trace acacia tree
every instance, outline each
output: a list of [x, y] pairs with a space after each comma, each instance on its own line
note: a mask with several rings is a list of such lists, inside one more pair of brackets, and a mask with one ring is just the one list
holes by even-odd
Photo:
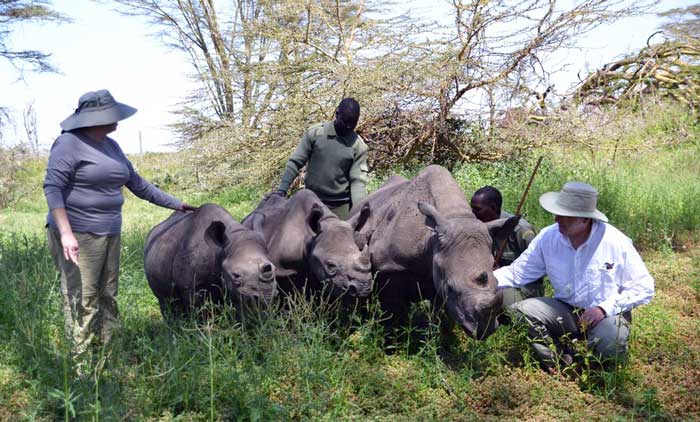
[[[570, 3], [553, 0], [497, 0], [493, 1], [471, 0], [450, 0], [455, 24], [439, 43], [434, 43], [435, 60], [429, 71], [432, 75], [420, 93], [437, 105], [433, 118], [420, 137], [415, 140], [416, 147], [423, 143], [432, 143], [432, 151], [449, 151], [460, 160], [470, 159], [464, 139], [449, 135], [453, 117], [460, 115], [476, 96], [506, 87], [511, 94], [523, 91], [522, 81], [547, 73], [542, 60], [554, 50], [573, 47], [580, 37], [603, 23], [613, 22], [621, 18], [642, 13], [654, 2], [640, 2], [597, 0], [587, 0]], [[433, 159], [439, 161], [443, 158], [434, 154]], [[532, 92], [525, 90], [528, 95]]]
[[[384, 114], [375, 114], [372, 149], [390, 155], [400, 155], [398, 162], [435, 162], [448, 165], [458, 161], [496, 158], [503, 155], [493, 149], [495, 120], [511, 104], [535, 99], [534, 108], [542, 109], [552, 88], [546, 81], [548, 73], [556, 71], [547, 64], [548, 55], [560, 49], [574, 47], [582, 35], [605, 23], [645, 12], [654, 2], [591, 0], [576, 2], [529, 0], [450, 0], [441, 6], [450, 6], [454, 20], [452, 25], [429, 27], [423, 42], [413, 35], [400, 39], [403, 54], [399, 61], [415, 64], [403, 72], [386, 91], [383, 98], [394, 100]], [[487, 124], [479, 119], [488, 111]], [[545, 82], [539, 91], [530, 87]]]
[[665, 11], [658, 14], [660, 16], [671, 20], [660, 27], [671, 39], [682, 42], [700, 43], [700, 4], [699, 3], [682, 8], [676, 8]]
[[[231, 75], [237, 70], [245, 72], [243, 68], [245, 63], [250, 63], [253, 56], [253, 47], [250, 36], [249, 23], [260, 12], [256, 2], [251, 0], [236, 1], [225, 5], [225, 9], [217, 8], [213, 1], [205, 0], [184, 0], [180, 1], [156, 0], [114, 0], [118, 5], [117, 11], [125, 15], [146, 16], [157, 29], [156, 33], [168, 46], [186, 53], [189, 57], [196, 76], [203, 88], [199, 95], [215, 115], [222, 121], [231, 120], [235, 114], [237, 93], [234, 89], [235, 83]], [[239, 99], [250, 99], [250, 90], [255, 87], [246, 86], [247, 91], [238, 95]], [[239, 53], [241, 45], [247, 47], [247, 57], [242, 57]], [[264, 44], [258, 55], [265, 59]], [[222, 23], [219, 18], [222, 13], [228, 16]], [[245, 75], [242, 79], [250, 80]]]
[[[305, 126], [332, 117], [334, 108], [342, 97], [352, 95], [360, 99], [363, 109], [363, 121], [370, 121], [369, 117], [381, 112], [387, 97], [397, 98], [398, 82], [420, 65], [415, 61], [410, 61], [405, 39], [418, 28], [405, 14], [388, 17], [386, 10], [393, 3], [376, 0], [352, 0], [341, 2], [333, 0], [236, 0], [225, 4], [206, 0], [181, 0], [177, 2], [156, 0], [115, 0], [118, 11], [124, 14], [145, 16], [155, 24], [156, 33], [172, 47], [187, 53], [198, 80], [203, 88], [196, 97], [204, 104], [203, 111], [189, 105], [178, 128], [185, 137], [182, 147], [196, 145], [194, 154], [200, 162], [215, 162], [218, 169], [233, 165], [237, 158], [244, 157], [246, 162], [259, 152], [265, 152], [267, 163], [256, 167], [276, 169], [295, 145]], [[213, 128], [225, 126], [225, 133], [208, 134]]]
[[379, 20], [365, 18], [373, 1], [357, 0], [341, 2], [326, 0], [307, 1], [241, 0], [218, 2], [211, 0], [114, 0], [120, 13], [147, 17], [155, 25], [156, 33], [172, 47], [186, 53], [198, 80], [203, 88], [197, 97], [218, 121], [264, 132], [268, 128], [271, 114], [302, 104], [308, 109], [325, 110], [326, 105], [319, 102], [316, 92], [331, 88], [341, 94], [348, 91], [361, 60], [357, 50], [379, 48], [386, 35], [379, 31]]
[[[48, 2], [37, 0], [33, 1], [21, 0], [0, 0], [0, 58], [7, 60], [18, 72], [21, 78], [23, 71], [47, 72], [56, 71], [49, 61], [50, 54], [34, 50], [14, 49], [9, 42], [15, 24], [40, 21], [48, 21], [65, 20], [65, 18], [48, 7]], [[26, 148], [23, 144], [0, 149], [0, 167], [4, 170], [0, 174], [0, 207], [4, 207], [21, 196], [19, 179], [19, 175], [22, 170], [23, 160], [27, 154]], [[2, 140], [3, 127], [10, 118], [10, 114], [8, 109], [0, 105], [0, 140]]]
[[[505, 96], [529, 95], [528, 82], [547, 73], [542, 58], [556, 49], [573, 45], [582, 34], [603, 23], [641, 12], [649, 3], [616, 0], [582, 0], [563, 8], [558, 0], [450, 0], [436, 7], [450, 7], [455, 22], [448, 26], [426, 25], [405, 14], [389, 18], [392, 4], [375, 0], [233, 0], [225, 3], [212, 0], [114, 0], [120, 13], [145, 16], [154, 23], [157, 33], [172, 46], [187, 53], [203, 89], [197, 98], [207, 105], [203, 112], [188, 113], [190, 120], [180, 128], [203, 127], [211, 114], [215, 117], [213, 126], [229, 125], [225, 136], [212, 136], [208, 147], [231, 162], [237, 157], [249, 161], [254, 152], [267, 149], [280, 153], [268, 167], [275, 168], [296, 142], [304, 126], [317, 120], [330, 118], [339, 98], [348, 95], [358, 96], [364, 108], [360, 131], [383, 157], [400, 157], [400, 161], [440, 162], [478, 158], [483, 151], [475, 151], [467, 141], [479, 129], [460, 116], [478, 93], [489, 92], [494, 116], [497, 110], [496, 101]], [[203, 139], [201, 129], [187, 135]]]
[[[21, 78], [23, 71], [44, 72], [53, 72], [57, 70], [49, 62], [50, 54], [34, 50], [15, 49], [9, 44], [14, 25], [22, 23], [56, 21], [64, 21], [68, 19], [51, 9], [48, 1], [36, 0], [0, 0], [0, 57], [8, 61], [18, 72]], [[9, 111], [0, 105], [0, 129], [9, 118]], [[0, 131], [0, 139], [2, 136], [2, 131]]]
[[12, 25], [22, 23], [44, 21], [44, 22], [66, 20], [66, 18], [56, 12], [49, 7], [50, 2], [41, 0], [0, 0], [0, 57], [7, 60], [21, 71], [25, 69], [21, 66], [28, 65], [30, 71], [43, 72], [52, 72], [56, 70], [49, 62], [50, 54], [34, 50], [12, 49], [8, 42], [12, 31]]
[[647, 45], [636, 52], [620, 59], [606, 64], [601, 68], [589, 74], [576, 89], [574, 98], [584, 104], [597, 106], [631, 100], [639, 101], [650, 95], [652, 98], [663, 97], [670, 98], [696, 110], [700, 102], [700, 5], [694, 5], [683, 8], [678, 8], [659, 13], [660, 16], [670, 19], [661, 29], [647, 38]]

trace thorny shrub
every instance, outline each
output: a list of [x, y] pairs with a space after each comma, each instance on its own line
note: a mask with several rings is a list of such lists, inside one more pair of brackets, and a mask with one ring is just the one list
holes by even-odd
[[4, 208], [13, 204], [16, 200], [22, 196], [21, 187], [21, 176], [23, 171], [23, 165], [25, 161], [29, 156], [30, 152], [26, 145], [19, 145], [5, 148], [0, 147], [0, 168], [3, 170], [0, 173], [0, 208]]

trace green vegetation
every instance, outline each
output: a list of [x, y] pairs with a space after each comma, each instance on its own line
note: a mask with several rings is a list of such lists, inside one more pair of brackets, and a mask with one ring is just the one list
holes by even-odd
[[4, 295], [0, 298], [1, 345], [0, 350], [0, 420], [34, 419], [131, 420], [209, 420], [213, 411], [215, 420], [358, 419], [440, 420], [523, 419], [579, 419], [608, 420], [615, 415], [621, 419], [682, 419], [696, 415], [700, 368], [700, 343], [694, 334], [699, 327], [697, 303], [686, 268], [694, 262], [694, 272], [700, 271], [700, 253], [656, 252], [645, 255], [659, 283], [660, 293], [653, 303], [635, 312], [631, 363], [612, 373], [582, 367], [582, 376], [547, 375], [534, 366], [518, 328], [504, 327], [483, 343], [455, 334], [453, 339], [444, 340], [429, 332], [416, 352], [409, 352], [401, 345], [392, 353], [386, 353], [376, 315], [363, 321], [339, 322], [334, 304], [311, 305], [295, 299], [287, 312], [260, 315], [242, 324], [228, 314], [205, 326], [187, 322], [171, 333], [163, 322], [143, 276], [141, 254], [143, 231], [125, 235], [120, 298], [123, 326], [104, 369], [94, 368], [89, 376], [78, 377], [61, 335], [58, 284], [41, 235], [4, 235], [1, 241]]
[[[612, 150], [578, 153], [566, 146], [548, 149], [522, 213], [539, 228], [550, 223], [552, 217], [541, 210], [536, 200], [543, 191], [556, 190], [568, 179], [588, 181], [600, 189], [600, 208], [643, 249], [643, 256], [657, 283], [657, 294], [652, 303], [635, 310], [629, 363], [610, 371], [600, 370], [584, 349], [580, 352], [585, 364], [552, 376], [539, 370], [529, 352], [522, 327], [504, 326], [482, 343], [465, 337], [461, 332], [440, 333], [438, 321], [387, 351], [375, 303], [360, 315], [339, 313], [337, 304], [290, 299], [286, 308], [235, 315], [232, 309], [206, 324], [186, 321], [171, 331], [164, 323], [143, 274], [143, 245], [146, 232], [170, 213], [128, 195], [125, 203], [119, 302], [123, 324], [103, 367], [101, 350], [96, 350], [81, 377], [63, 339], [60, 284], [47, 250], [44, 229], [45, 207], [41, 189], [44, 161], [29, 161], [23, 167], [21, 192], [11, 207], [0, 210], [0, 287], [0, 420], [137, 420], [154, 421], [257, 420], [684, 420], [698, 418], [700, 385], [700, 250], [698, 246], [700, 198], [697, 129], [691, 120], [682, 126], [689, 140], [647, 150], [619, 149], [613, 159]], [[231, 186], [212, 193], [198, 190], [197, 175], [182, 169], [176, 155], [151, 154], [132, 158], [142, 175], [192, 203], [215, 202], [227, 207], [238, 220], [252, 210], [267, 186]], [[452, 171], [467, 194], [486, 183], [502, 189], [508, 210], [514, 210], [534, 164], [534, 155], [515, 162], [463, 164]], [[656, 120], [633, 132], [637, 142], [642, 132], [661, 139], [679, 127]], [[372, 190], [381, 184], [383, 176], [371, 180]], [[418, 169], [402, 169], [407, 177]]]
[[[682, 148], [658, 151], [653, 154], [645, 154], [610, 163], [593, 164], [586, 158], [564, 154], [546, 156], [521, 211], [527, 220], [540, 228], [553, 223], [552, 216], [541, 208], [537, 200], [542, 193], [549, 191], [558, 191], [564, 182], [571, 180], [587, 181], [599, 190], [599, 208], [605, 212], [612, 224], [619, 228], [643, 248], [674, 247], [700, 225], [700, 213], [695, 212], [700, 208], [700, 184], [693, 182], [700, 174], [700, 165], [695, 158], [700, 151], [700, 147], [691, 145]], [[523, 164], [491, 164], [465, 165], [453, 173], [468, 194], [486, 184], [498, 187], [504, 195], [504, 209], [514, 211], [534, 167], [535, 159]]]

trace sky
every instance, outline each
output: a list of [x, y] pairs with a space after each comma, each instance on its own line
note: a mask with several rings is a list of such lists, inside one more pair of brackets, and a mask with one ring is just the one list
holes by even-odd
[[71, 18], [74, 22], [67, 24], [33, 24], [16, 26], [13, 35], [13, 48], [18, 49], [33, 49], [52, 53], [51, 61], [62, 74], [24, 74], [24, 80], [18, 80], [19, 74], [8, 63], [0, 62], [0, 104], [15, 109], [16, 137], [26, 139], [21, 112], [32, 101], [37, 113], [39, 143], [47, 149], [60, 132], [59, 123], [70, 115], [77, 106], [78, 98], [85, 92], [107, 88], [117, 101], [131, 105], [139, 110], [134, 116], [120, 122], [117, 131], [112, 135], [127, 153], [139, 152], [139, 131], [141, 135], [144, 151], [163, 151], [175, 136], [167, 129], [167, 125], [175, 122], [176, 117], [171, 113], [193, 85], [187, 76], [189, 69], [183, 55], [165, 48], [157, 39], [148, 35], [153, 31], [141, 18], [121, 16], [106, 6], [87, 0], [57, 0], [52, 3], [54, 9]]
[[[172, 112], [195, 85], [187, 76], [192, 71], [185, 55], [167, 48], [157, 39], [151, 36], [154, 29], [144, 19], [119, 15], [107, 5], [89, 0], [53, 0], [53, 9], [71, 18], [73, 23], [51, 24], [27, 24], [14, 26], [10, 45], [15, 49], [33, 49], [52, 53], [51, 62], [62, 72], [58, 74], [20, 74], [6, 61], [0, 59], [0, 105], [11, 109], [14, 126], [5, 132], [4, 143], [9, 144], [26, 141], [21, 113], [31, 102], [36, 110], [40, 147], [48, 149], [60, 132], [59, 123], [70, 115], [77, 106], [78, 99], [84, 92], [107, 88], [117, 100], [140, 110], [132, 117], [120, 122], [117, 131], [111, 135], [127, 153], [134, 153], [173, 150], [174, 135], [167, 127], [178, 119]], [[561, 52], [555, 59], [561, 63], [571, 63], [566, 71], [552, 77], [557, 92], [566, 92], [577, 79], [578, 70], [595, 69], [643, 46], [662, 21], [654, 15], [624, 19], [615, 24], [600, 27], [581, 41], [579, 49]], [[412, 0], [402, 4], [416, 14], [438, 19], [447, 18], [439, 11], [449, 7], [445, 0]], [[658, 11], [693, 4], [695, 0], [661, 0]]]

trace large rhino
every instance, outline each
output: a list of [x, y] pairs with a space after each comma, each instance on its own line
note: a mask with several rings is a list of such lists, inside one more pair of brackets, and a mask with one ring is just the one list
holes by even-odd
[[188, 314], [199, 307], [208, 299], [215, 303], [222, 303], [227, 300], [238, 305], [241, 300], [270, 301], [276, 294], [275, 267], [268, 255], [267, 249], [261, 236], [238, 223], [226, 210], [215, 204], [205, 204], [193, 212], [175, 212], [151, 230], [147, 236], [144, 253], [145, 273], [152, 291], [158, 299], [163, 316], [167, 319], [173, 315]]
[[[368, 251], [361, 251], [355, 240], [355, 231], [351, 225], [341, 220], [327, 208], [312, 191], [304, 189], [296, 193], [287, 199], [275, 194], [268, 195], [251, 214], [242, 220], [243, 225], [263, 235], [266, 240], [270, 256], [277, 269], [277, 278], [281, 290], [287, 292], [301, 289], [305, 286], [310, 291], [325, 290], [336, 297], [348, 294], [352, 297], [367, 297], [372, 291], [372, 279]], [[367, 208], [362, 215], [366, 218], [370, 213]]]
[[[410, 181], [400, 176], [393, 176], [379, 189], [360, 202], [353, 208], [349, 222], [359, 227], [361, 235], [368, 243], [375, 280], [382, 309], [392, 316], [394, 322], [405, 320], [411, 303], [429, 298], [438, 306], [444, 306], [449, 316], [461, 326], [468, 335], [481, 340], [491, 334], [497, 325], [494, 317], [501, 306], [501, 296], [496, 290], [497, 283], [492, 273], [494, 261], [491, 251], [492, 237], [503, 238], [513, 230], [519, 217], [497, 220], [485, 225], [473, 215], [463, 192], [448, 171], [440, 166], [431, 165]], [[371, 206], [372, 212], [369, 218], [362, 216], [363, 207]]]

